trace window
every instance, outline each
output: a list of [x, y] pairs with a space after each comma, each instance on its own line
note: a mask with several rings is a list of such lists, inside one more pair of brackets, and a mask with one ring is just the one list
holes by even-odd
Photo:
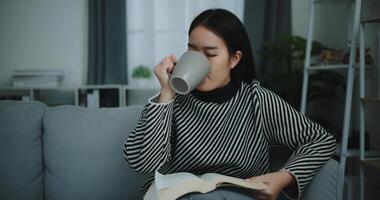
[[[209, 8], [223, 8], [235, 13], [242, 21], [243, 17], [244, 0], [126, 0], [127, 10], [127, 48], [128, 84], [134, 84], [132, 77], [132, 69], [139, 65], [148, 65], [153, 69], [156, 64], [166, 55], [173, 54], [179, 58], [187, 49], [187, 43], [188, 39], [187, 32], [193, 18], [201, 12]], [[153, 74], [151, 85], [159, 87], [159, 83]]]

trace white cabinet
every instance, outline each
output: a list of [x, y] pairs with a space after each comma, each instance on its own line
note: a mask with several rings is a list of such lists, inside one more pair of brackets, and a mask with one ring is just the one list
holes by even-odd
[[148, 99], [159, 92], [159, 88], [157, 87], [125, 85], [85, 85], [77, 87], [0, 87], [0, 100], [9, 100], [32, 101], [40, 101], [50, 106], [67, 105], [75, 105], [92, 108], [113, 107], [120, 107], [132, 105], [145, 105], [148, 101]]

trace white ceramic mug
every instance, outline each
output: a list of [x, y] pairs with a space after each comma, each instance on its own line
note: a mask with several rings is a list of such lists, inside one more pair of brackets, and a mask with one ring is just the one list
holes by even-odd
[[170, 85], [172, 89], [176, 92], [180, 94], [185, 94], [189, 93], [197, 87], [204, 79], [208, 74], [210, 67], [209, 61], [206, 56], [201, 53], [197, 52], [198, 51], [189, 50], [182, 55], [174, 67], [170, 80]]

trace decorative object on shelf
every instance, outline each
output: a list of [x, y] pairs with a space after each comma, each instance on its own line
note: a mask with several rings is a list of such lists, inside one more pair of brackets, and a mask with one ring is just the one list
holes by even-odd
[[13, 86], [16, 87], [26, 87], [24, 86], [32, 87], [30, 86], [37, 87], [57, 87], [61, 85], [64, 76], [63, 71], [59, 70], [14, 70], [13, 73], [12, 78]]
[[90, 108], [98, 108], [100, 107], [99, 90], [95, 90], [97, 89], [93, 90], [92, 92], [88, 92], [87, 95], [87, 107]]
[[321, 65], [338, 64], [342, 64], [343, 62], [344, 54], [345, 56], [344, 51], [336, 49], [324, 49], [321, 51], [320, 58]]
[[151, 77], [152, 76], [151, 69], [149, 66], [145, 65], [140, 65], [133, 69], [132, 74], [132, 78], [133, 78], [136, 85], [140, 86], [144, 86], [149, 85]]
[[[370, 54], [371, 48], [366, 48], [365, 51], [365, 64], [367, 65], [371, 65], [375, 62], [374, 61], [371, 55]], [[344, 56], [342, 61], [344, 64], [348, 64], [349, 62], [349, 51], [347, 51]], [[355, 63], [359, 63], [360, 59], [360, 56], [359, 49], [357, 46], [356, 51], [356, 56]]]
[[[340, 64], [348, 64], [349, 62], [349, 54], [351, 42], [349, 40], [346, 50], [342, 50], [331, 48], [322, 49], [320, 55], [320, 59], [321, 65]], [[375, 62], [370, 54], [371, 48], [366, 48], [365, 51], [365, 64], [367, 65], [371, 65]], [[359, 63], [360, 59], [360, 56], [359, 49], [357, 46], [356, 51], [356, 58], [355, 63]]]

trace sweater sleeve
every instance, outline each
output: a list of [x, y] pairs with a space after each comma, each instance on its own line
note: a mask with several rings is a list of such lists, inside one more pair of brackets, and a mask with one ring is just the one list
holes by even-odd
[[141, 114], [136, 127], [129, 135], [123, 145], [123, 149], [124, 155], [131, 168], [140, 173], [151, 173], [170, 160], [171, 152], [171, 144], [170, 139], [173, 128], [172, 118], [174, 105], [174, 99], [166, 103], [158, 103], [160, 93], [159, 93], [149, 99]]
[[299, 199], [310, 181], [319, 170], [332, 156], [336, 149], [336, 143], [335, 138], [320, 125], [315, 123], [297, 111], [274, 93], [262, 87], [258, 83], [257, 90], [258, 96], [260, 103], [260, 111], [263, 118], [264, 132], [265, 135], [270, 144], [281, 144], [286, 146], [292, 150], [293, 152], [288, 160], [281, 170], [285, 170], [289, 172], [294, 176], [295, 180], [294, 184], [284, 189], [286, 195], [294, 199]]

